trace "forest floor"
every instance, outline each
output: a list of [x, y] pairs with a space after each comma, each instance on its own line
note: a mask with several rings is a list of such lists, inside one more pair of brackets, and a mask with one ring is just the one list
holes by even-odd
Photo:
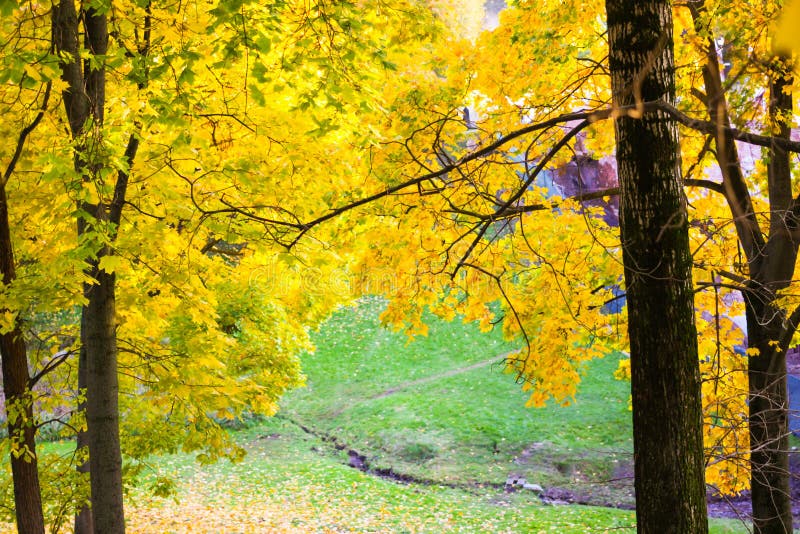
[[[160, 508], [151, 500], [133, 513], [132, 531], [152, 520], [174, 532], [205, 532], [202, 509], [218, 520], [222, 510], [226, 522], [234, 532], [634, 532], [631, 425], [627, 383], [613, 379], [619, 356], [587, 363], [579, 392], [569, 406], [550, 405], [541, 409], [524, 408], [527, 396], [503, 369], [503, 357], [514, 349], [495, 334], [482, 334], [474, 326], [428, 318], [429, 336], [412, 341], [381, 328], [377, 320], [381, 304], [377, 299], [336, 313], [315, 336], [318, 351], [304, 358], [307, 386], [287, 394], [277, 417], [236, 432], [249, 454], [243, 464], [200, 467], [176, 456], [174, 476], [181, 480], [180, 503]], [[713, 519], [712, 533], [748, 532], [746, 523], [732, 519]], [[181, 524], [163, 523], [171, 517], [184, 518]], [[523, 489], [522, 478], [535, 490]]]

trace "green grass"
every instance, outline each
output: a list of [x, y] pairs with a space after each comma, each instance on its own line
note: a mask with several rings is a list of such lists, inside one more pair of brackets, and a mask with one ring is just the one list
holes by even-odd
[[[503, 372], [502, 355], [514, 349], [497, 335], [480, 333], [476, 327], [458, 322], [448, 323], [429, 318], [430, 336], [408, 343], [406, 337], [381, 328], [376, 318], [382, 303], [374, 299], [355, 309], [340, 310], [316, 336], [318, 351], [304, 359], [309, 386], [289, 393], [282, 403], [282, 415], [327, 434], [335, 435], [344, 444], [365, 455], [374, 467], [387, 467], [422, 478], [445, 482], [502, 484], [512, 472], [537, 483], [566, 485], [612, 479], [616, 465], [630, 459], [632, 445], [627, 383], [612, 379], [618, 360], [611, 357], [589, 363], [584, 371], [584, 383], [574, 402], [569, 407], [551, 406], [541, 409], [524, 408], [527, 397], [511, 375]], [[492, 359], [495, 363], [446, 376], [450, 372]]]
[[[157, 526], [163, 532], [205, 532], [212, 524], [215, 532], [387, 532], [539, 533], [634, 532], [635, 519], [632, 511], [587, 506], [547, 506], [526, 491], [508, 494], [494, 488], [476, 487], [467, 490], [434, 485], [405, 485], [382, 479], [345, 466], [322, 440], [303, 431], [285, 419], [276, 419], [236, 433], [237, 439], [249, 452], [247, 459], [239, 464], [222, 463], [199, 467], [185, 454], [161, 457], [157, 460], [163, 470], [181, 481], [178, 504], [169, 499], [154, 499], [141, 492], [132, 493], [132, 532], [143, 532], [142, 528]], [[746, 532], [738, 522], [713, 520], [712, 533]]]
[[[215, 510], [214, 523], [219, 532], [291, 531], [296, 532], [569, 532], [577, 533], [607, 530], [633, 532], [633, 512], [598, 507], [546, 506], [529, 494], [506, 494], [492, 489], [478, 488], [468, 491], [435, 485], [429, 486], [399, 484], [349, 468], [333, 455], [326, 454], [327, 446], [321, 440], [302, 431], [288, 421], [278, 419], [237, 433], [237, 438], [249, 451], [248, 459], [238, 464], [223, 463], [202, 467], [196, 466], [186, 454], [167, 456], [159, 458], [160, 468], [181, 480], [179, 505], [168, 499], [154, 499], [136, 491], [131, 497], [133, 516], [131, 532], [140, 532], [141, 525], [157, 526], [167, 532], [190, 532], [180, 519], [195, 513], [191, 531], [203, 532], [203, 510]], [[157, 512], [161, 508], [173, 519], [166, 523]]]
[[[315, 478], [314, 487], [323, 494], [349, 491], [350, 484], [367, 485], [369, 498], [359, 500], [368, 516], [391, 507], [393, 511], [382, 528], [401, 532], [400, 524], [423, 524], [447, 512], [458, 518], [450, 531], [581, 532], [626, 529], [634, 524], [632, 511], [582, 506], [545, 506], [529, 492], [506, 493], [497, 487], [512, 473], [524, 476], [531, 482], [591, 493], [595, 499], [632, 504], [631, 492], [607, 482], [621, 469], [623, 476], [631, 461], [631, 419], [628, 404], [629, 385], [612, 378], [618, 359], [610, 357], [587, 364], [578, 396], [569, 407], [524, 408], [526, 396], [501, 366], [502, 355], [514, 349], [495, 334], [482, 334], [472, 324], [446, 323], [429, 317], [430, 336], [409, 343], [405, 336], [382, 329], [376, 320], [383, 303], [370, 299], [357, 307], [340, 310], [316, 333], [317, 352], [303, 358], [309, 385], [285, 396], [279, 418], [239, 434], [249, 450], [255, 442], [269, 466], [280, 464], [282, 477], [299, 471]], [[408, 486], [375, 478], [345, 466], [348, 448], [364, 455], [372, 466], [451, 486]], [[712, 532], [744, 532], [748, 529], [737, 521], [712, 520]], [[255, 469], [251, 458], [246, 464], [244, 479]], [[491, 359], [496, 363], [454, 373]], [[391, 503], [404, 503], [409, 512], [393, 509]], [[299, 429], [294, 423], [314, 431], [314, 436]], [[291, 459], [282, 460], [288, 449]]]

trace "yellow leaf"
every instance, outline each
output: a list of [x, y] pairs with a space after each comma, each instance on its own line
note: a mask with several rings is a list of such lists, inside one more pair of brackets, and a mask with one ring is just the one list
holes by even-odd
[[14, 327], [15, 314], [7, 309], [0, 314], [0, 334], [5, 334], [12, 331]]
[[121, 267], [123, 263], [123, 259], [118, 256], [104, 256], [100, 258], [98, 266], [100, 270], [104, 271], [110, 274], [115, 272]]

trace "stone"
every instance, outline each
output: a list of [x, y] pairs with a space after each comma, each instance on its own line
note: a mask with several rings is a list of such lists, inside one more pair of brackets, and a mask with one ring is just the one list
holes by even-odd
[[543, 487], [537, 484], [527, 483], [526, 483], [522, 485], [523, 489], [528, 490], [540, 495], [544, 492], [544, 491]]

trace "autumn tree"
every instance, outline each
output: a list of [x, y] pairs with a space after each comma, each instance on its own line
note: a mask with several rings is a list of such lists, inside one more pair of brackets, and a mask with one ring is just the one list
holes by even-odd
[[[727, 205], [744, 258], [739, 264], [719, 266], [722, 276], [739, 288], [744, 299], [747, 317], [751, 486], [755, 532], [792, 532], [792, 523], [789, 482], [788, 445], [788, 401], [786, 387], [786, 354], [797, 328], [797, 314], [791, 301], [780, 303], [777, 295], [791, 285], [797, 257], [798, 242], [793, 232], [797, 201], [792, 193], [792, 174], [788, 148], [778, 142], [790, 139], [793, 106], [791, 65], [786, 57], [774, 56], [769, 37], [779, 5], [764, 6], [765, 21], [753, 22], [745, 7], [733, 3], [723, 17], [714, 17], [718, 6], [703, 2], [693, 2], [688, 5], [697, 33], [699, 49], [703, 52], [702, 73], [703, 91], [693, 92], [706, 109], [708, 120], [717, 125], [717, 131], [708, 138], [721, 176], [720, 185], [694, 182], [707, 187]], [[754, 172], [747, 172], [730, 127], [741, 124], [758, 125], [773, 140], [765, 145], [764, 166]], [[757, 106], [747, 101], [754, 92], [761, 94], [767, 105]], [[754, 36], [766, 32], [767, 37], [748, 39], [746, 35]], [[717, 42], [725, 42], [725, 49], [721, 51]], [[731, 65], [721, 66], [721, 60]]]
[[[416, 211], [412, 221], [398, 223], [409, 236], [399, 243], [397, 254], [381, 246], [382, 261], [410, 270], [415, 279], [393, 292], [393, 302], [383, 317], [390, 323], [401, 325], [411, 334], [425, 333], [419, 317], [423, 303], [449, 317], [456, 310], [489, 326], [493, 316], [484, 305], [494, 297], [504, 303], [504, 327], [509, 335], [519, 334], [526, 341], [527, 357], [509, 361], [532, 392], [532, 404], [540, 405], [549, 395], [563, 401], [569, 397], [581, 361], [603, 351], [597, 339], [611, 335], [600, 311], [608, 295], [615, 270], [604, 265], [603, 240], [608, 239], [595, 211], [575, 204], [614, 191], [586, 192], [564, 202], [549, 200], [537, 186], [547, 167], [570, 160], [561, 153], [591, 122], [617, 116], [617, 160], [621, 178], [621, 245], [628, 305], [628, 332], [631, 340], [638, 524], [641, 532], [661, 531], [669, 524], [678, 532], [706, 530], [704, 467], [699, 374], [686, 208], [681, 190], [680, 153], [676, 123], [665, 113], [644, 112], [644, 101], [674, 103], [671, 9], [667, 2], [636, 3], [607, 3], [613, 100], [610, 112], [569, 114], [546, 121], [548, 110], [530, 109], [527, 118], [533, 124], [470, 151], [470, 142], [459, 142], [460, 117], [445, 109], [438, 112], [440, 119], [411, 132], [414, 161], [430, 171], [387, 189], [386, 198], [415, 187], [423, 192], [412, 200], [405, 196], [399, 204]], [[568, 244], [551, 233], [559, 224], [571, 232]], [[504, 172], [517, 153], [522, 157], [522, 171]], [[582, 240], [578, 228], [587, 222], [595, 230]], [[436, 115], [439, 100], [432, 96], [426, 108]], [[421, 249], [414, 258], [402, 259], [413, 248]], [[533, 139], [518, 144], [518, 138], [529, 134]], [[671, 346], [670, 357], [663, 357], [664, 346]], [[306, 223], [306, 227], [322, 222], [325, 217]], [[341, 210], [359, 208], [354, 203]]]
[[[615, 120], [617, 165], [620, 185], [620, 225], [628, 314], [637, 524], [638, 532], [707, 532], [707, 526], [699, 368], [693, 299], [692, 262], [689, 246], [687, 206], [681, 183], [681, 152], [676, 121], [661, 111], [644, 115], [634, 107]], [[675, 102], [671, 2], [606, 1], [609, 48], [609, 64], [614, 107], [642, 105], [646, 101]]]
[[[737, 260], [737, 241], [759, 242], [754, 226], [768, 210], [741, 183], [731, 189], [735, 140], [775, 150], [797, 150], [785, 130], [766, 136], [753, 132], [771, 114], [773, 121], [785, 121], [789, 107], [746, 105], [764, 79], [783, 79], [775, 94], [786, 94], [788, 74], [781, 60], [775, 64], [761, 39], [778, 11], [765, 5], [764, 18], [746, 15], [747, 6], [721, 1], [704, 14], [698, 3], [677, 6], [680, 60], [675, 83], [680, 99], [663, 92], [642, 97], [658, 53], [629, 74], [629, 105], [614, 104], [606, 72], [603, 15], [585, 2], [519, 3], [493, 34], [481, 36], [483, 46], [473, 50], [466, 42], [448, 44], [452, 70], [436, 69], [441, 85], [431, 93], [396, 94], [396, 102], [411, 101], [429, 116], [403, 119], [403, 141], [396, 154], [385, 150], [386, 167], [376, 156], [375, 172], [387, 185], [366, 191], [362, 199], [300, 224], [283, 223], [304, 235], [317, 225], [373, 202], [381, 205], [377, 212], [400, 231], [391, 246], [378, 248], [364, 266], [395, 265], [411, 277], [396, 290], [384, 319], [413, 335], [425, 331], [419, 317], [424, 303], [450, 317], [455, 310], [487, 327], [500, 319], [508, 336], [519, 336], [527, 348], [509, 362], [532, 392], [531, 403], [538, 406], [550, 397], [568, 402], [582, 361], [624, 343], [599, 313], [619, 275], [611, 260], [629, 241], [615, 242], [598, 222], [598, 211], [575, 203], [617, 194], [615, 188], [578, 192], [562, 202], [543, 193], [549, 170], [613, 150], [606, 120], [615, 116], [669, 118], [682, 124], [681, 149], [686, 155], [680, 168], [688, 199], [687, 207], [698, 296], [696, 311], [701, 350], [698, 363], [683, 359], [684, 391], [696, 400], [697, 375], [691, 369], [699, 364], [703, 377], [706, 466], [711, 486], [724, 493], [745, 489], [750, 471], [746, 450], [763, 451], [771, 459], [763, 464], [756, 453], [753, 476], [765, 470], [785, 477], [785, 428], [772, 422], [769, 434], [755, 429], [749, 445], [746, 411], [760, 408], [755, 396], [770, 404], [769, 415], [786, 422], [780, 366], [771, 366], [773, 392], [751, 392], [748, 404], [748, 364], [759, 366], [755, 353], [790, 342], [793, 320], [781, 321], [787, 329], [773, 334], [761, 350], [751, 346], [748, 360], [733, 349], [743, 338], [731, 319], [754, 304], [748, 263]], [[741, 74], [726, 89], [742, 103], [741, 131], [721, 118], [727, 108], [714, 88], [713, 74], [721, 72], [720, 61], [736, 57], [741, 54]], [[581, 212], [594, 243], [576, 238], [565, 244], [548, 220], [557, 214], [564, 229], [577, 228], [571, 216]], [[702, 525], [700, 474], [696, 455], [692, 460], [694, 512], [684, 516]], [[776, 225], [774, 246], [790, 251], [779, 265], [794, 266], [785, 217]], [[763, 484], [773, 505], [785, 509], [786, 481]], [[752, 75], [752, 52], [765, 51], [764, 72], [784, 67], [783, 75]], [[671, 222], [660, 221], [656, 237], [661, 238], [686, 216], [678, 204], [670, 212]], [[755, 183], [773, 173], [782, 158], [769, 156], [767, 173], [752, 172]], [[719, 159], [722, 180], [706, 177], [711, 156]], [[462, 121], [461, 105], [474, 105], [481, 120]], [[495, 298], [506, 304], [498, 317], [484, 306]], [[664, 42], [648, 49], [666, 51], [671, 29], [659, 33]], [[741, 30], [738, 19], [747, 19], [747, 37], [727, 35]], [[772, 521], [785, 512], [765, 510], [755, 512]], [[724, 54], [714, 49], [720, 31], [726, 36]], [[714, 203], [713, 194], [723, 194], [730, 211]], [[695, 110], [692, 98], [699, 98], [709, 117]], [[690, 427], [698, 412], [687, 409], [685, 423]], [[526, 288], [540, 296], [535, 302], [525, 302]], [[688, 272], [667, 278], [687, 284]], [[772, 308], [771, 319], [792, 314]], [[751, 369], [750, 386], [757, 385], [759, 373]], [[413, 220], [405, 223], [401, 213], [414, 211]], [[756, 255], [762, 263], [768, 249], [760, 247]], [[668, 166], [674, 173], [681, 160], [678, 156]], [[755, 500], [764, 494], [753, 483]], [[750, 423], [766, 418], [751, 413]], [[669, 152], [678, 153], [673, 136]], [[744, 291], [746, 298], [736, 299], [735, 291]], [[391, 196], [401, 198], [392, 210]], [[581, 149], [574, 141], [585, 134]], [[786, 207], [769, 213], [789, 213]]]
[[3, 392], [5, 400], [5, 413], [10, 445], [9, 449], [18, 531], [24, 533], [44, 533], [44, 521], [35, 436], [37, 424], [33, 408], [34, 396], [33, 387], [47, 371], [47, 365], [32, 376], [28, 355], [28, 346], [24, 333], [27, 318], [20, 304], [31, 297], [31, 286], [18, 280], [18, 256], [15, 252], [14, 220], [9, 200], [15, 188], [15, 180], [21, 179], [19, 165], [31, 151], [31, 135], [41, 123], [51, 102], [51, 83], [29, 72], [11, 58], [33, 56], [28, 40], [31, 35], [46, 39], [46, 31], [25, 16], [6, 18], [8, 8], [4, 7], [2, 60], [3, 82], [0, 91], [0, 108], [6, 116], [26, 117], [22, 121], [6, 123], [1, 133], [7, 141], [0, 152], [3, 165], [0, 177], [0, 271], [2, 278], [0, 289], [0, 353], [2, 359]]
[[[776, 57], [770, 45], [774, 21], [780, 13], [780, 5], [764, 4], [754, 18], [753, 6], [735, 2], [694, 2], [676, 6], [679, 64], [684, 66], [676, 72], [677, 107], [654, 101], [642, 103], [644, 115], [662, 110], [682, 124], [683, 176], [688, 197], [693, 257], [698, 294], [696, 313], [700, 330], [708, 482], [723, 493], [744, 490], [752, 473], [753, 503], [756, 528], [766, 531], [792, 529], [789, 506], [784, 356], [796, 329], [795, 308], [791, 286], [797, 250], [792, 230], [793, 206], [787, 153], [798, 149], [789, 139], [791, 110], [791, 69], [785, 58]], [[608, 102], [601, 83], [592, 75], [598, 64], [589, 60], [592, 40], [587, 38], [586, 45], [577, 44], [574, 80], [557, 81], [572, 91], [589, 91], [597, 99]], [[547, 18], [559, 21], [565, 35], [577, 36], [592, 17], [573, 17], [565, 6], [557, 6]], [[730, 320], [747, 312], [748, 359], [737, 354], [733, 346], [743, 344], [743, 332]], [[523, 25], [510, 28], [512, 48], [523, 50], [519, 37]], [[601, 150], [609, 145], [597, 130], [591, 146]], [[535, 81], [528, 88], [544, 86], [549, 92], [551, 82]], [[738, 151], [745, 146], [749, 161], [743, 161]], [[500, 88], [514, 86], [507, 76]], [[532, 96], [531, 108], [540, 100]]]
[[[4, 315], [3, 324], [0, 328], [0, 353], [2, 359], [3, 392], [5, 400], [8, 434], [12, 442], [10, 453], [14, 488], [14, 502], [17, 513], [17, 527], [20, 533], [44, 533], [44, 525], [35, 438], [35, 423], [33, 415], [32, 386], [26, 344], [22, 329], [22, 319], [16, 309], [3, 308], [0, 312]], [[10, 152], [10, 158], [0, 179], [0, 271], [2, 275], [2, 291], [7, 299], [9, 290], [16, 280], [16, 263], [11, 233], [11, 221], [6, 187], [13, 175], [17, 161], [25, 148], [28, 136], [42, 118], [44, 111], [38, 111], [31, 122], [20, 129], [16, 142]], [[47, 84], [40, 100], [21, 104], [47, 106], [50, 88]], [[18, 102], [3, 100], [3, 104], [13, 106]]]
[[[65, 403], [85, 400], [91, 486], [91, 518], [83, 511], [76, 524], [76, 530], [106, 532], [123, 531], [121, 456], [126, 454], [133, 474], [148, 467], [142, 460], [154, 451], [197, 450], [200, 461], [241, 457], [241, 452], [218, 422], [247, 413], [274, 414], [280, 393], [302, 383], [297, 355], [310, 347], [308, 331], [349, 295], [328, 284], [310, 289], [303, 273], [313, 264], [315, 277], [346, 276], [351, 254], [334, 252], [327, 242], [305, 242], [285, 252], [282, 231], [271, 232], [271, 221], [304, 215], [305, 206], [332, 204], [360, 179], [352, 171], [369, 167], [368, 152], [377, 142], [364, 120], [379, 124], [386, 113], [378, 97], [396, 67], [384, 50], [431, 38], [444, 31], [428, 7], [414, 2], [391, 9], [342, 3], [331, 6], [291, 3], [266, 7], [253, 2], [166, 6], [148, 2], [78, 3], [66, 0], [54, 5], [9, 6], [15, 18], [37, 24], [45, 38], [23, 40], [27, 57], [7, 53], [3, 60], [41, 83], [52, 82], [60, 99], [47, 109], [35, 146], [20, 162], [30, 180], [21, 180], [13, 198], [27, 198], [38, 187], [37, 201], [29, 206], [30, 230], [12, 215], [12, 242], [25, 251], [27, 269], [37, 268], [68, 287], [55, 309], [82, 308], [79, 360], [61, 357], [46, 394]], [[73, 404], [64, 417], [65, 432], [85, 426], [83, 417]], [[2, 305], [23, 319], [36, 310], [8, 298]], [[319, 187], [317, 170], [308, 161], [329, 161], [326, 187]], [[49, 248], [35, 228], [51, 229], [58, 222]], [[60, 258], [43, 251], [63, 251], [70, 259], [56, 275]], [[417, 21], [415, 32], [401, 31], [403, 20]], [[10, 123], [24, 124], [24, 113], [16, 110]], [[158, 478], [157, 492], [169, 490], [169, 480]]]

